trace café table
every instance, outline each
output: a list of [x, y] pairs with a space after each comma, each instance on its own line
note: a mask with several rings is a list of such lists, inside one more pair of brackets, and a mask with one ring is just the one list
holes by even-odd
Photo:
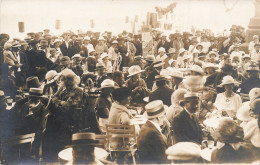
[[135, 115], [134, 118], [131, 119], [130, 122], [131, 125], [140, 125], [141, 126], [145, 124], [147, 120], [147, 118], [143, 115]]
[[[67, 148], [63, 150], [58, 153], [59, 162], [62, 164], [64, 164], [71, 160], [72, 160], [73, 156], [72, 158], [72, 147], [68, 148]], [[94, 152], [97, 159], [104, 159], [108, 156], [108, 152], [105, 150], [101, 148], [97, 147], [95, 147], [95, 151]]]

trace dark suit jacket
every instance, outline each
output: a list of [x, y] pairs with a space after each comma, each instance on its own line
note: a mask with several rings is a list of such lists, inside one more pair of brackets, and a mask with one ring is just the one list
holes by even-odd
[[163, 45], [162, 41], [160, 41], [157, 46], [157, 50], [161, 47], [165, 48], [165, 49], [167, 53], [171, 46], [170, 43], [171, 42], [165, 41]]
[[198, 121], [196, 118], [195, 121], [191, 119], [188, 113], [183, 109], [178, 115], [174, 117], [173, 121], [171, 124], [172, 126], [174, 139], [176, 143], [181, 142], [195, 142], [199, 144], [201, 144], [202, 138], [202, 131], [198, 123]]
[[69, 56], [70, 58], [69, 53], [69, 46], [67, 47], [65, 43], [65, 42], [64, 40], [60, 46], [60, 49], [64, 57], [65, 56]]
[[147, 121], [145, 125], [143, 125], [139, 133], [139, 135], [137, 141], [137, 146], [138, 154], [140, 158], [140, 163], [149, 164], [156, 164], [167, 163], [167, 158], [165, 152], [165, 151], [167, 148], [167, 144], [166, 139], [157, 129], [150, 121]]
[[165, 105], [170, 106], [171, 104], [171, 96], [174, 91], [174, 90], [169, 88], [168, 86], [163, 86], [165, 87], [160, 87], [151, 93], [150, 93], [149, 97], [149, 101], [160, 100], [162, 100]]
[[252, 146], [248, 144], [242, 144], [238, 150], [237, 151], [232, 148], [233, 147], [228, 144], [224, 144], [226, 145], [220, 149], [213, 151], [212, 156], [212, 162], [215, 163], [250, 163], [256, 160], [257, 160], [257, 156], [253, 146]]
[[68, 48], [66, 45], [64, 40], [60, 46], [61, 51], [64, 57], [65, 56], [69, 56], [70, 58], [74, 55], [80, 52], [80, 46], [75, 40], [74, 43], [71, 41], [69, 41], [68, 46]]
[[180, 48], [184, 48], [184, 44], [182, 40], [179, 41], [175, 40], [174, 39], [172, 47], [177, 51], [181, 50], [180, 49]]

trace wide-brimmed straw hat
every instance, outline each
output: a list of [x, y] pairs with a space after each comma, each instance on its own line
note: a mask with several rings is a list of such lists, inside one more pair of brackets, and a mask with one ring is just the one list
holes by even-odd
[[167, 69], [163, 69], [160, 71], [160, 75], [164, 76], [168, 79], [171, 79], [170, 73]]
[[236, 81], [235, 81], [233, 77], [228, 75], [228, 76], [223, 77], [222, 83], [218, 86], [228, 85], [226, 84], [232, 84], [237, 85], [240, 83]]
[[105, 58], [110, 56], [106, 53], [102, 53], [99, 59], [98, 60], [99, 62], [103, 60]]
[[58, 76], [62, 74], [60, 73], [59, 75], [55, 70], [51, 70], [47, 72], [45, 76], [46, 81], [47, 80], [46, 84], [51, 84], [52, 83], [60, 77]]
[[184, 95], [188, 93], [188, 90], [184, 88], [179, 88], [173, 92], [171, 96], [171, 103], [174, 104], [176, 103], [174, 102], [178, 102], [178, 103], [183, 100], [184, 100]]
[[203, 70], [200, 66], [196, 65], [192, 65], [191, 69], [190, 70], [198, 73], [202, 75], [204, 75], [204, 71]]
[[153, 62], [155, 59], [154, 55], [147, 55], [145, 60], [148, 61], [149, 61]]
[[153, 119], [157, 117], [159, 117], [165, 115], [166, 112], [165, 109], [163, 102], [160, 100], [156, 100], [154, 101], [153, 101], [147, 104], [145, 107], [147, 114], [147, 118], [149, 119]]
[[136, 65], [131, 66], [128, 70], [129, 74], [127, 77], [130, 77], [139, 73], [144, 72], [144, 70], [141, 70], [140, 66]]
[[187, 76], [182, 80], [184, 81], [182, 81], [186, 89], [190, 89], [188, 90], [195, 92], [201, 91], [204, 87], [204, 83], [205, 85], [206, 79], [204, 77], [200, 76], [194, 76], [190, 75], [192, 76]]
[[218, 66], [217, 66], [212, 63], [206, 63], [205, 66], [205, 70], [207, 68], [211, 68], [218, 69]]
[[260, 88], [254, 88], [249, 91], [249, 96], [250, 102], [252, 102], [256, 99], [260, 97]]
[[161, 47], [158, 49], [158, 53], [162, 52], [166, 52], [165, 48]]
[[254, 119], [250, 116], [249, 110], [250, 112], [250, 104], [249, 106], [250, 102], [248, 101], [246, 102], [244, 102], [241, 107], [237, 110], [236, 117], [240, 120], [246, 122], [252, 120], [250, 119]]
[[195, 158], [199, 158], [201, 154], [201, 148], [199, 144], [192, 142], [179, 142], [175, 144], [167, 149], [166, 152], [167, 158], [170, 160], [190, 160]]
[[184, 77], [183, 72], [176, 70], [172, 70], [171, 72], [171, 76], [174, 77], [180, 78], [183, 79]]
[[109, 79], [105, 79], [101, 84], [101, 89], [106, 88], [114, 88], [115, 86], [115, 84], [113, 80]]

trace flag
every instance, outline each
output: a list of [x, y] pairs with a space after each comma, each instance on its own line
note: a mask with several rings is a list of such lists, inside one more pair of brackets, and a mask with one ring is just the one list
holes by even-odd
[[55, 27], [55, 29], [58, 29], [56, 30], [60, 29], [60, 20], [56, 20]]
[[18, 28], [20, 33], [23, 33], [24, 31], [24, 22], [18, 22]]

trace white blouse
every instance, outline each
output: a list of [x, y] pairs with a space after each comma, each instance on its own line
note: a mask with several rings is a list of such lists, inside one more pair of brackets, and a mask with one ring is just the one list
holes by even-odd
[[[230, 117], [234, 117], [237, 111], [242, 105], [242, 101], [240, 95], [239, 95], [235, 93], [230, 97], [226, 97], [224, 93], [223, 91], [223, 93], [219, 93], [217, 96], [214, 104], [217, 109], [219, 110], [223, 110], [227, 112]], [[231, 111], [233, 112], [230, 112]]]

